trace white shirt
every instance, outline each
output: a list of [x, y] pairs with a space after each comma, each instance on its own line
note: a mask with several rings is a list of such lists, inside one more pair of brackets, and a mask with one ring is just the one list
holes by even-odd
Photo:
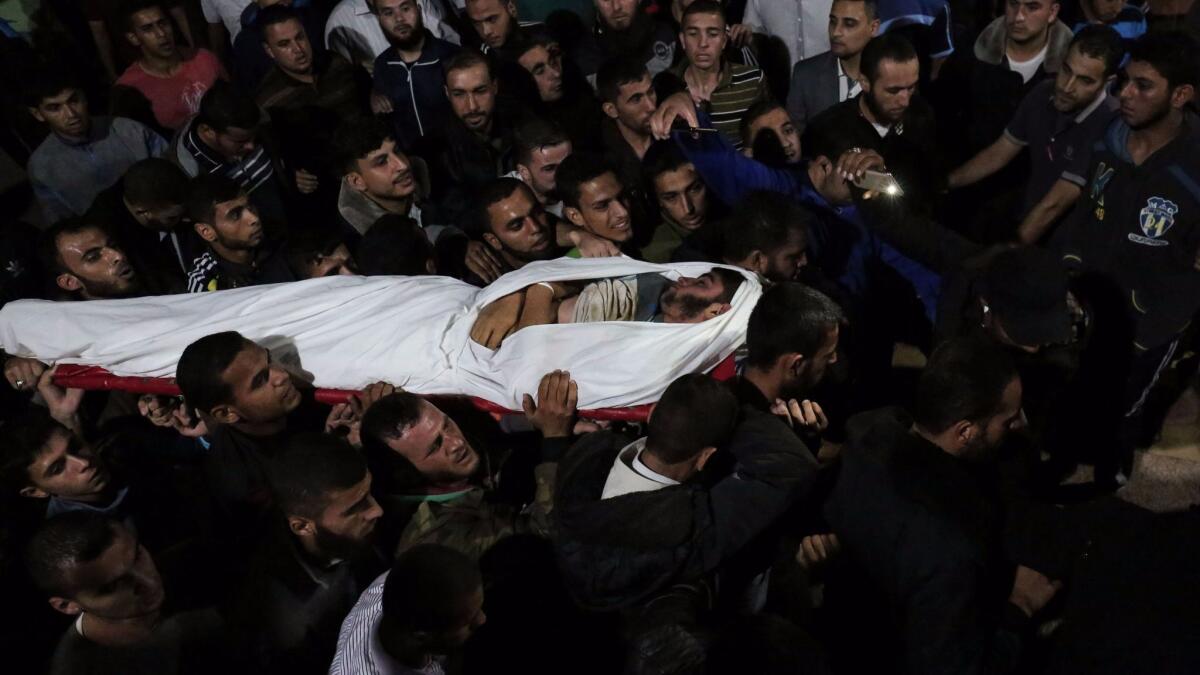
[[223, 23], [229, 35], [229, 40], [231, 44], [241, 30], [241, 15], [245, 8], [254, 0], [201, 0], [201, 7], [205, 19], [209, 24]]
[[[379, 25], [377, 17], [372, 13], [365, 0], [341, 0], [330, 14], [325, 30], [325, 42], [327, 47], [354, 63], [362, 65], [372, 72], [375, 58], [391, 45]], [[432, 0], [419, 0], [425, 27], [433, 36], [460, 45], [460, 36], [444, 22], [440, 4]]]
[[1048, 51], [1049, 39], [1046, 44], [1038, 54], [1033, 58], [1027, 61], [1021, 62], [1014, 60], [1010, 55], [1007, 59], [1010, 70], [1018, 73], [1022, 76], [1025, 83], [1029, 82], [1044, 61]]
[[844, 71], [840, 59], [836, 59], [839, 82], [839, 101], [842, 102], [854, 97], [861, 93], [861, 83], [857, 80], [851, 79]]
[[433, 659], [422, 669], [414, 670], [399, 663], [384, 650], [378, 638], [378, 628], [382, 618], [382, 595], [388, 572], [384, 572], [363, 592], [341, 626], [335, 656], [329, 670], [329, 675], [446, 675], [439, 660]]
[[828, 33], [829, 15], [833, 0], [749, 0], [744, 13], [743, 23], [752, 27], [754, 31], [780, 38], [788, 48], [793, 68], [797, 62], [830, 50]]
[[601, 499], [606, 499], [632, 493], [652, 491], [679, 484], [679, 482], [653, 471], [642, 462], [640, 458], [645, 449], [646, 438], [642, 438], [625, 447], [620, 451], [606, 480]]

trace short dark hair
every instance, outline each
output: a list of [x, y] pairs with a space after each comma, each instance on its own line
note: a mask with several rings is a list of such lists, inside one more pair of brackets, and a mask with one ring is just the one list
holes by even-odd
[[94, 512], [81, 510], [63, 513], [46, 520], [31, 537], [25, 552], [25, 563], [30, 576], [39, 589], [54, 596], [71, 597], [79, 590], [68, 580], [74, 567], [94, 561], [113, 545], [118, 527], [123, 527], [115, 518]]
[[151, 207], [171, 205], [182, 205], [186, 203], [190, 187], [188, 176], [176, 165], [162, 158], [147, 158], [134, 163], [126, 172], [122, 180], [123, 196], [132, 204]]
[[269, 470], [269, 481], [277, 505], [285, 516], [296, 516], [317, 520], [329, 503], [330, 493], [351, 488], [363, 480], [368, 474], [367, 464], [364, 458], [347, 440], [328, 434], [312, 432], [297, 434], [289, 438], [284, 449], [274, 457]]
[[878, 17], [878, 0], [845, 0], [843, 1], [856, 2], [862, 2], [864, 5], [864, 11], [869, 21], [872, 21]]
[[1152, 31], [1139, 37], [1129, 48], [1129, 62], [1143, 62], [1148, 64], [1167, 80], [1168, 84], [1172, 89], [1186, 85], [1197, 86], [1198, 80], [1196, 57], [1197, 51], [1197, 41], [1188, 33], [1177, 30], [1166, 30], [1162, 31]]
[[229, 403], [232, 397], [232, 389], [222, 376], [237, 356], [251, 342], [234, 330], [209, 335], [197, 340], [186, 347], [179, 360], [176, 372], [176, 382], [188, 403], [202, 413], [208, 413], [217, 406]]
[[974, 422], [986, 419], [998, 411], [1005, 389], [1017, 375], [1012, 359], [1003, 349], [994, 343], [979, 338], [966, 337], [951, 339], [939, 346], [933, 353], [917, 384], [913, 413], [914, 422], [923, 429], [932, 433], [940, 433], [959, 421], [966, 420]]
[[559, 44], [558, 40], [545, 30], [535, 28], [533, 29], [520, 31], [515, 36], [517, 39], [511, 52], [514, 56], [515, 61], [531, 50], [537, 47], [543, 47], [549, 51], [552, 47]]
[[713, 275], [721, 280], [724, 289], [721, 294], [716, 297], [714, 301], [726, 304], [731, 303], [735, 294], [745, 280], [745, 276], [740, 272], [724, 267], [715, 267], [710, 271]]
[[492, 64], [490, 60], [478, 51], [466, 49], [458, 52], [444, 62], [443, 71], [447, 80], [452, 72], [469, 69], [479, 65], [483, 65], [490, 80], [494, 81], [496, 79]]
[[755, 191], [746, 195], [734, 208], [735, 217], [726, 218], [722, 223], [722, 257], [727, 261], [742, 261], [754, 251], [758, 250], [768, 255], [786, 244], [791, 233], [798, 229], [807, 234], [815, 219], [810, 211], [782, 194], [771, 191]]
[[266, 30], [269, 26], [283, 23], [293, 20], [297, 21], [307, 33], [307, 28], [304, 24], [299, 13], [295, 9], [290, 6], [281, 4], [276, 4], [258, 10], [256, 22], [263, 42], [267, 42]]
[[739, 402], [728, 387], [705, 374], [695, 373], [681, 376], [670, 384], [655, 407], [648, 423], [647, 451], [669, 464], [677, 464], [693, 458], [704, 448], [722, 446], [728, 441], [737, 420]]
[[205, 125], [220, 133], [232, 128], [251, 130], [257, 129], [261, 120], [261, 112], [254, 100], [234, 85], [218, 79], [203, 95], [196, 121], [196, 126]]
[[134, 27], [132, 21], [134, 15], [145, 10], [153, 8], [157, 8], [161, 10], [163, 14], [169, 16], [166, 4], [164, 0], [129, 0], [119, 7], [117, 15], [122, 29], [127, 32], [133, 32]]
[[465, 224], [467, 229], [478, 238], [484, 234], [492, 232], [489, 210], [490, 206], [509, 197], [519, 190], [524, 190], [533, 198], [531, 190], [519, 179], [508, 177], [500, 177], [492, 180], [474, 192], [474, 200], [466, 216]]
[[424, 399], [412, 393], [398, 391], [380, 399], [368, 408], [363, 416], [360, 432], [364, 453], [374, 481], [383, 492], [394, 493], [413, 486], [425, 484], [425, 480], [415, 466], [404, 457], [387, 446], [387, 441], [401, 436], [420, 419]]
[[244, 193], [241, 187], [236, 181], [219, 174], [203, 174], [190, 181], [188, 196], [185, 206], [186, 215], [195, 223], [215, 224], [216, 208], [218, 204], [234, 200]]
[[332, 255], [338, 247], [346, 243], [342, 235], [337, 228], [312, 224], [292, 227], [284, 247], [284, 253], [288, 266], [297, 279], [308, 279], [307, 268], [320, 257]]
[[902, 63], [917, 59], [917, 54], [911, 42], [905, 37], [895, 32], [888, 32], [871, 39], [863, 50], [861, 57], [860, 71], [867, 80], [873, 82], [878, 77], [881, 61], [886, 60]]
[[57, 222], [41, 233], [39, 251], [44, 266], [51, 276], [70, 272], [65, 265], [58, 249], [58, 241], [60, 237], [68, 235], [78, 234], [90, 229], [96, 229], [106, 234], [111, 234], [105, 225], [84, 217], [72, 216]]
[[518, 123], [513, 130], [512, 134], [514, 158], [518, 164], [527, 165], [531, 162], [533, 153], [539, 149], [571, 141], [569, 137], [558, 123], [538, 116], [530, 116]]
[[1086, 25], [1076, 33], [1069, 46], [1068, 50], [1072, 48], [1078, 50], [1081, 55], [1101, 60], [1104, 64], [1104, 76], [1108, 77], [1116, 73], [1125, 55], [1125, 48], [1120, 35], [1110, 26], [1103, 24]]
[[38, 107], [44, 100], [58, 95], [67, 90], [78, 90], [83, 94], [83, 87], [77, 74], [72, 70], [57, 64], [53, 64], [34, 68], [32, 72], [24, 79], [22, 97], [25, 105], [32, 108]]
[[767, 114], [777, 109], [786, 110], [782, 104], [772, 98], [766, 98], [752, 105], [743, 116], [739, 124], [739, 134], [744, 145], [749, 146], [753, 145], [755, 139], [751, 137], [751, 128], [755, 121]]
[[809, 357], [815, 355], [824, 344], [829, 330], [845, 322], [844, 314], [837, 304], [819, 291], [799, 283], [785, 281], [765, 291], [750, 316], [747, 332], [748, 365], [767, 368], [774, 364], [780, 356], [791, 353], [799, 353]]
[[719, 15], [724, 23], [728, 23], [726, 12], [722, 3], [715, 0], [697, 0], [685, 8], [681, 15], [680, 22], [681, 27], [687, 17], [696, 14], [715, 14]]
[[451, 548], [437, 544], [421, 544], [401, 553], [393, 564], [384, 585], [381, 600], [382, 620], [406, 633], [423, 632], [442, 632], [456, 628], [463, 617], [460, 615], [462, 599], [482, 587], [482, 580], [476, 563], [467, 555]]
[[32, 484], [29, 468], [43, 452], [53, 435], [58, 432], [71, 433], [68, 429], [50, 416], [45, 409], [33, 406], [30, 410], [4, 423], [0, 428], [0, 488], [7, 497]]
[[427, 262], [434, 257], [434, 248], [423, 228], [411, 218], [394, 214], [386, 214], [374, 222], [363, 235], [357, 247], [356, 257], [361, 273], [368, 276], [385, 275], [417, 276], [428, 274]]
[[638, 58], [627, 56], [617, 56], [605, 62], [599, 69], [596, 75], [596, 89], [601, 102], [617, 103], [621, 86], [639, 81], [649, 74], [644, 61]]
[[656, 178], [665, 173], [678, 170], [692, 163], [674, 142], [669, 140], [663, 140], [652, 143], [645, 153], [642, 163], [642, 179], [649, 193], [654, 195], [657, 191], [655, 185]]
[[556, 188], [565, 206], [579, 208], [581, 195], [581, 185], [597, 178], [607, 173], [611, 173], [620, 180], [620, 176], [614, 165], [601, 155], [594, 153], [573, 153], [561, 163], [556, 174]]
[[395, 135], [391, 128], [381, 120], [373, 117], [355, 118], [344, 121], [335, 132], [332, 141], [336, 165], [343, 175], [357, 171], [357, 162], [379, 148], [388, 140], [395, 141]]

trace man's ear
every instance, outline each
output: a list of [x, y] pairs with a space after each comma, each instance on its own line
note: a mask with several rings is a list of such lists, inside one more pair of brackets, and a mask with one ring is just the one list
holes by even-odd
[[75, 616], [82, 613], [82, 609], [78, 604], [71, 600], [57, 596], [53, 596], [48, 599], [50, 605], [54, 610], [67, 615]]
[[1053, 24], [1057, 18], [1061, 8], [1060, 2], [1051, 2], [1051, 7], [1050, 9], [1048, 23]]
[[124, 34], [127, 40], [134, 48], [140, 48], [140, 41], [134, 32], [128, 31]]
[[699, 471], [703, 469], [711, 457], [717, 450], [717, 446], [710, 446], [702, 449], [695, 459], [695, 469]]
[[1194, 99], [1195, 93], [1195, 88], [1189, 84], [1185, 84], [1175, 87], [1171, 94], [1171, 102], [1172, 106], [1178, 109], [1183, 108], [1186, 104]]
[[603, 102], [602, 105], [602, 109], [606, 116], [610, 118], [615, 120], [618, 116], [618, 112], [615, 105], [610, 102]]
[[355, 171], [351, 171], [344, 176], [347, 183], [351, 188], [361, 193], [365, 193], [367, 190], [367, 186], [361, 174]]
[[316, 533], [316, 526], [315, 522], [309, 519], [293, 515], [287, 517], [288, 530], [294, 535], [298, 537], [313, 537]]
[[656, 401], [650, 405], [650, 408], [647, 414], [647, 423], [653, 415], [657, 407], [658, 402]]
[[563, 214], [572, 225], [587, 230], [584, 227], [584, 220], [582, 214], [578, 208], [568, 206], [564, 206], [563, 210]]
[[871, 34], [873, 37], [878, 35], [879, 28], [881, 23], [879, 19], [877, 18], [871, 22]]
[[196, 222], [193, 226], [197, 234], [205, 241], [210, 243], [216, 241], [218, 237], [216, 229], [211, 224]]
[[271, 60], [274, 61], [274, 59], [267, 42], [263, 41], [261, 44], [264, 50], [264, 51]]
[[233, 406], [226, 404], [222, 404], [215, 407], [209, 412], [209, 416], [217, 422], [221, 424], [235, 424], [241, 420], [240, 414]]
[[965, 447], [975, 440], [979, 432], [978, 425], [968, 420], [960, 420], [951, 427], [953, 432], [952, 439], [958, 448]]
[[518, 10], [515, 2], [511, 1], [506, 3], [506, 8], [508, 12], [512, 18], [516, 19], [518, 15]]
[[57, 286], [63, 290], [70, 292], [74, 292], [80, 290], [82, 287], [82, 282], [73, 274], [64, 272], [58, 275], [55, 280]]
[[215, 144], [217, 133], [215, 129], [208, 125], [203, 123], [199, 123], [196, 128], [197, 134], [201, 140], [210, 146], [216, 145]]
[[769, 266], [769, 259], [761, 250], [755, 249], [750, 254], [745, 261], [744, 267], [761, 275], [765, 275]]
[[43, 490], [34, 486], [27, 486], [20, 489], [18, 494], [23, 497], [42, 499], [47, 498], [51, 495]]
[[436, 275], [437, 271], [436, 260], [431, 257], [426, 261], [425, 265], [425, 269], [428, 274], [432, 275]]
[[46, 122], [45, 118], [36, 107], [26, 107], [31, 116], [36, 120], [41, 123], [45, 123]]
[[728, 303], [721, 303], [713, 302], [703, 311], [703, 317], [705, 320], [710, 319], [725, 313], [731, 309], [731, 305]]
[[484, 233], [482, 237], [485, 244], [486, 244], [495, 251], [502, 251], [502, 244], [498, 238], [492, 233], [488, 232], [489, 233]]
[[528, 185], [532, 185], [532, 175], [529, 169], [525, 165], [518, 163], [516, 166], [516, 170], [522, 181]]

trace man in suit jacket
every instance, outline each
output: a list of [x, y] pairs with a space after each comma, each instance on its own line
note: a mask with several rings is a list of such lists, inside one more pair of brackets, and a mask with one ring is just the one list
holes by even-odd
[[862, 51], [879, 28], [876, 0], [835, 0], [831, 7], [829, 28], [830, 50], [799, 62], [794, 66], [787, 103], [787, 110], [801, 134], [810, 119], [836, 104], [856, 95], [861, 91], [859, 64]]

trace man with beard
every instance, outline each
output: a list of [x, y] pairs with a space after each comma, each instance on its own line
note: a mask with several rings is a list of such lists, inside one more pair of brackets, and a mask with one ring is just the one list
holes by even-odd
[[[853, 626], [854, 637], [836, 641], [831, 650], [851, 672], [891, 671], [899, 661], [906, 672], [1015, 673], [1029, 620], [1053, 597], [1060, 585], [1034, 570], [1008, 561], [1002, 543], [1004, 515], [997, 487], [995, 456], [1009, 434], [1023, 427], [1022, 383], [1009, 357], [994, 344], [956, 338], [936, 349], [920, 378], [911, 414], [892, 407], [860, 414], [848, 422], [849, 440], [842, 452], [842, 466], [823, 512], [846, 551], [844, 564], [827, 583], [825, 601], [834, 635]], [[864, 635], [875, 648], [862, 651]]]
[[417, 141], [428, 136], [439, 136], [441, 127], [450, 110], [444, 91], [446, 80], [444, 63], [459, 51], [459, 46], [433, 36], [424, 26], [421, 7], [416, 0], [376, 0], [375, 12], [390, 46], [374, 60], [375, 95], [387, 100], [386, 106], [374, 101], [373, 108], [376, 113], [390, 112], [396, 139], [403, 150], [411, 150]]
[[808, 245], [809, 233], [816, 223], [813, 213], [802, 206], [776, 193], [766, 192], [753, 192], [736, 206], [737, 218], [729, 218], [722, 222], [721, 256], [725, 262], [753, 272], [769, 283], [780, 283], [799, 279], [802, 271], [808, 264]]
[[810, 120], [829, 108], [860, 93], [860, 67], [862, 51], [878, 30], [880, 25], [877, 0], [835, 0], [830, 8], [828, 30], [830, 50], [800, 61], [793, 68], [787, 102], [787, 112], [802, 133]]
[[916, 52], [906, 38], [890, 33], [872, 39], [864, 49], [861, 58], [861, 94], [834, 106], [812, 119], [803, 137], [803, 145], [807, 156], [838, 157], [852, 148], [873, 149], [880, 153], [912, 202], [926, 209], [930, 209], [944, 172], [937, 148], [933, 112], [917, 95], [919, 64]]
[[[273, 67], [276, 57], [269, 48], [264, 48], [267, 42], [265, 31], [268, 20], [276, 20], [280, 12], [290, 14], [301, 26], [305, 34], [319, 34], [324, 28], [324, 12], [304, 2], [295, 3], [291, 0], [252, 0], [243, 9], [240, 18], [242, 29], [233, 42], [233, 59], [236, 82], [247, 92], [254, 93]], [[324, 44], [306, 43], [311, 56], [314, 52], [322, 60], [326, 52]]]
[[142, 293], [141, 279], [114, 238], [103, 228], [80, 218], [71, 218], [59, 222], [43, 233], [44, 264], [51, 277], [53, 290], [67, 299], [87, 300], [131, 297]]
[[650, 123], [657, 105], [657, 99], [650, 75], [643, 64], [630, 57], [618, 57], [604, 64], [597, 76], [597, 91], [606, 117], [600, 129], [601, 139], [607, 156], [616, 166], [625, 185], [636, 185], [640, 177], [641, 161], [653, 140]]
[[206, 244], [207, 250], [195, 259], [188, 274], [188, 292], [205, 292], [295, 280], [278, 246], [268, 241], [256, 208], [250, 202], [249, 196], [231, 179], [217, 175], [205, 175], [194, 180], [188, 200], [187, 211], [196, 232]]
[[1107, 95], [1125, 52], [1118, 34], [1103, 26], [1088, 26], [1075, 37], [1054, 80], [1040, 83], [1029, 92], [1006, 131], [994, 143], [948, 175], [949, 188], [958, 188], [980, 181], [1011, 163], [1023, 148], [1028, 147], [1032, 171], [1026, 184], [1022, 223], [1017, 231], [1023, 243], [1035, 243], [1045, 235], [1052, 225], [1068, 212], [1080, 196], [1095, 139], [1101, 136], [1116, 114], [1117, 101]]
[[670, 23], [652, 17], [641, 9], [637, 0], [594, 0], [596, 9], [596, 22], [593, 32], [580, 41], [574, 51], [574, 61], [589, 80], [593, 80], [604, 63], [616, 57], [628, 57], [640, 64], [653, 76], [669, 68], [675, 60], [676, 37]]
[[515, 169], [504, 177], [518, 178], [529, 187], [540, 205], [556, 218], [562, 218], [563, 205], [556, 188], [556, 174], [561, 163], [572, 154], [574, 148], [571, 140], [557, 123], [537, 117], [530, 117], [517, 125], [513, 134]]
[[[388, 38], [378, 19], [377, 6], [373, 0], [341, 0], [331, 12], [324, 31], [324, 40], [329, 49], [336, 52], [352, 63], [360, 66], [369, 72], [373, 70], [375, 59], [390, 46]], [[422, 23], [434, 37], [459, 45], [459, 34], [446, 21], [445, 9], [441, 3], [430, 0], [418, 0], [418, 6], [422, 16]]]
[[[1111, 399], [1120, 399], [1121, 409], [1111, 412], [1124, 417], [1120, 452], [1122, 472], [1128, 473], [1132, 447], [1155, 434], [1162, 419], [1148, 419], [1143, 406], [1161, 371], [1170, 364], [1180, 337], [1200, 307], [1200, 265], [1196, 262], [1200, 245], [1200, 193], [1195, 186], [1200, 174], [1197, 132], [1185, 109], [1194, 100], [1198, 77], [1195, 59], [1196, 41], [1188, 35], [1170, 32], [1144, 36], [1133, 45], [1125, 71], [1127, 80], [1119, 92], [1120, 118], [1114, 121], [1094, 149], [1082, 201], [1056, 239], [1067, 265], [1093, 281], [1092, 305], [1110, 308], [1114, 323], [1104, 330], [1113, 344], [1112, 360], [1107, 364], [1115, 389], [1104, 389]], [[1124, 390], [1123, 398], [1111, 393]]]
[[268, 476], [275, 502], [283, 518], [250, 561], [235, 612], [237, 633], [246, 641], [255, 667], [274, 673], [324, 673], [335, 652], [341, 621], [354, 605], [360, 592], [384, 569], [384, 560], [371, 545], [376, 525], [383, 512], [371, 494], [371, 476], [364, 457], [345, 440], [330, 435], [312, 433], [294, 435], [271, 463]]

